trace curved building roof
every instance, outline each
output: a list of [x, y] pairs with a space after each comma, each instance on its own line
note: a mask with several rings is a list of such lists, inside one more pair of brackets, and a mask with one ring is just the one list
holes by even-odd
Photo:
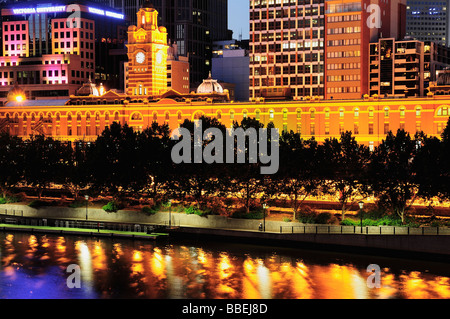
[[211, 73], [210, 72], [208, 79], [203, 80], [203, 82], [197, 89], [197, 93], [202, 94], [222, 93], [224, 93], [224, 91], [223, 87], [219, 84], [217, 80], [212, 79]]

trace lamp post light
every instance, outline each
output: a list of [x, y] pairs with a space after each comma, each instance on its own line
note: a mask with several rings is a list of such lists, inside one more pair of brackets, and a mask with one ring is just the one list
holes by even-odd
[[86, 205], [86, 222], [88, 219], [88, 204], [89, 196], [87, 195], [85, 195]]
[[263, 228], [264, 233], [265, 231], [265, 222], [266, 210], [267, 206], [264, 202], [263, 207], [263, 222], [264, 220]]
[[171, 211], [172, 199], [169, 199], [168, 204], [169, 202], [169, 228], [171, 228]]
[[360, 201], [359, 204], [358, 202], [360, 210], [359, 214], [360, 212], [361, 228], [361, 235], [363, 232], [363, 212], [364, 202]]

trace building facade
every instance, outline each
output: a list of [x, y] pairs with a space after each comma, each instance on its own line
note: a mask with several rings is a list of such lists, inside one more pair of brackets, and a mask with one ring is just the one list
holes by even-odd
[[260, 97], [263, 89], [274, 87], [289, 87], [293, 97], [324, 96], [324, 56], [325, 26], [325, 5], [323, 0], [298, 0], [289, 2], [252, 0], [250, 4], [250, 97]]
[[158, 13], [151, 5], [140, 9], [137, 13], [137, 26], [132, 25], [128, 29], [128, 42], [127, 46], [128, 52], [128, 74], [126, 95], [152, 96], [159, 96], [167, 91], [167, 63], [168, 47], [167, 32], [166, 28], [162, 26], [158, 26]]
[[221, 82], [230, 83], [234, 84], [234, 90], [229, 90], [233, 92], [233, 100], [244, 102], [249, 101], [249, 66], [250, 58], [249, 60], [248, 50], [239, 47], [235, 40], [230, 40], [228, 41], [224, 41], [214, 42], [214, 47], [212, 62], [212, 77]]
[[[110, 8], [89, 4], [82, 1], [78, 2], [63, 0], [56, 2], [38, 1], [11, 2], [1, 9], [2, 31], [2, 56], [39, 57], [50, 54], [76, 54], [81, 56], [82, 65], [80, 70], [85, 74], [90, 72], [92, 80], [101, 81], [108, 87], [113, 88], [123, 87], [120, 65], [126, 58], [125, 46], [127, 25], [126, 17]], [[110, 52], [115, 49], [119, 54]]]
[[406, 30], [406, 35], [421, 41], [428, 41], [440, 44], [448, 47], [450, 44], [449, 40], [450, 32], [449, 26], [450, 26], [449, 4], [450, 4], [448, 0], [436, 1], [424, 0], [426, 1], [411, 0], [407, 0], [407, 10], [406, 15], [407, 19]]
[[65, 140], [95, 140], [103, 130], [114, 122], [126, 124], [138, 130], [144, 129], [153, 123], [168, 124], [173, 131], [186, 120], [196, 120], [202, 115], [216, 118], [227, 127], [232, 127], [234, 120], [239, 122], [248, 117], [255, 118], [266, 125], [271, 122], [281, 131], [296, 131], [305, 139], [314, 137], [319, 143], [328, 138], [339, 138], [342, 132], [351, 131], [359, 142], [372, 148], [379, 145], [389, 131], [395, 132], [399, 129], [404, 129], [413, 135], [422, 130], [426, 135], [439, 137], [445, 127], [449, 117], [450, 99], [446, 96], [431, 96], [426, 98], [384, 99], [368, 98], [364, 100], [330, 101], [317, 100], [284, 102], [260, 102], [230, 103], [196, 102], [191, 99], [183, 98], [178, 101], [168, 98], [153, 102], [133, 100], [108, 92], [98, 98], [80, 97], [67, 100], [43, 101], [12, 101], [0, 109], [0, 131], [26, 138], [31, 134], [43, 134]]
[[[250, 97], [260, 97], [265, 88], [279, 87], [289, 88], [293, 99], [303, 99], [309, 96], [317, 96], [327, 99], [357, 99], [368, 93], [368, 73], [369, 43], [377, 41], [381, 37], [403, 38], [405, 31], [405, 0], [379, 1], [332, 0], [328, 1], [318, 0], [272, 1], [252, 0], [250, 11], [250, 41], [251, 45], [250, 56]], [[371, 18], [374, 13], [378, 18]]]
[[437, 78], [437, 71], [447, 69], [449, 66], [448, 48], [435, 43], [423, 42], [416, 40], [407, 40], [397, 41], [393, 38], [389, 39], [381, 39], [376, 43], [370, 43], [369, 87], [369, 95], [373, 95], [397, 97], [422, 97], [427, 95], [430, 82], [435, 82]]
[[[178, 45], [178, 56], [189, 56], [191, 87], [196, 87], [206, 78], [211, 70], [212, 48], [212, 42], [214, 41], [227, 39], [229, 37], [228, 28], [228, 0], [201, 0], [179, 1], [152, 0], [151, 3], [159, 13], [158, 24], [166, 26], [169, 40]], [[95, 2], [108, 5], [120, 11], [130, 18], [131, 24], [136, 25], [136, 13], [148, 0], [92, 0]]]

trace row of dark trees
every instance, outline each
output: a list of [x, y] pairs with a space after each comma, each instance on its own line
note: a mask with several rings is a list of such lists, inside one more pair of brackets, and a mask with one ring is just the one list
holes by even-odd
[[[377, 198], [379, 206], [404, 220], [410, 206], [419, 198], [427, 200], [437, 198], [443, 201], [450, 199], [450, 129], [448, 124], [440, 139], [420, 134], [413, 136], [402, 130], [388, 134], [381, 144], [372, 151], [367, 147], [357, 142], [350, 132], [343, 133], [339, 139], [331, 138], [320, 144], [313, 139], [305, 140], [296, 132], [282, 133], [279, 143], [280, 163], [278, 174], [270, 175], [260, 175], [260, 163], [234, 164], [219, 163], [207, 164], [173, 163], [171, 153], [176, 141], [171, 139], [169, 126], [154, 124], [142, 132], [136, 132], [131, 127], [114, 123], [93, 142], [82, 142], [69, 143], [42, 136], [31, 136], [26, 140], [6, 134], [0, 135], [0, 186], [4, 196], [19, 184], [35, 188], [40, 198], [44, 190], [57, 185], [71, 191], [75, 198], [85, 192], [92, 196], [107, 195], [117, 198], [124, 196], [156, 198], [191, 199], [200, 205], [213, 199], [231, 197], [239, 199], [248, 213], [254, 203], [283, 197], [288, 198], [295, 215], [302, 210], [303, 203], [308, 196], [324, 194], [338, 194], [343, 216], [353, 204], [370, 196]], [[201, 117], [203, 131], [213, 127], [226, 134], [226, 127], [215, 118]], [[256, 119], [245, 118], [241, 123], [234, 123], [235, 128], [264, 128]], [[181, 126], [191, 131], [192, 147], [195, 122], [186, 120]], [[214, 138], [203, 140], [203, 148], [213, 142]]]

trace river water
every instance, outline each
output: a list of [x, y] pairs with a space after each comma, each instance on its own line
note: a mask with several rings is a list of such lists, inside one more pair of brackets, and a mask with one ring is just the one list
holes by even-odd
[[[86, 237], [66, 236], [5, 232], [0, 234], [0, 298], [79, 299], [137, 298], [158, 299], [321, 299], [383, 299], [390, 298], [413, 299], [450, 298], [450, 268], [448, 264], [400, 259], [292, 249], [288, 248], [209, 242], [159, 242], [122, 239], [98, 239]], [[371, 264], [378, 264], [381, 269], [381, 288], [369, 288], [367, 284], [367, 267]], [[73, 283], [77, 272], [66, 272], [69, 265], [78, 265], [81, 288], [68, 288], [68, 282]]]

